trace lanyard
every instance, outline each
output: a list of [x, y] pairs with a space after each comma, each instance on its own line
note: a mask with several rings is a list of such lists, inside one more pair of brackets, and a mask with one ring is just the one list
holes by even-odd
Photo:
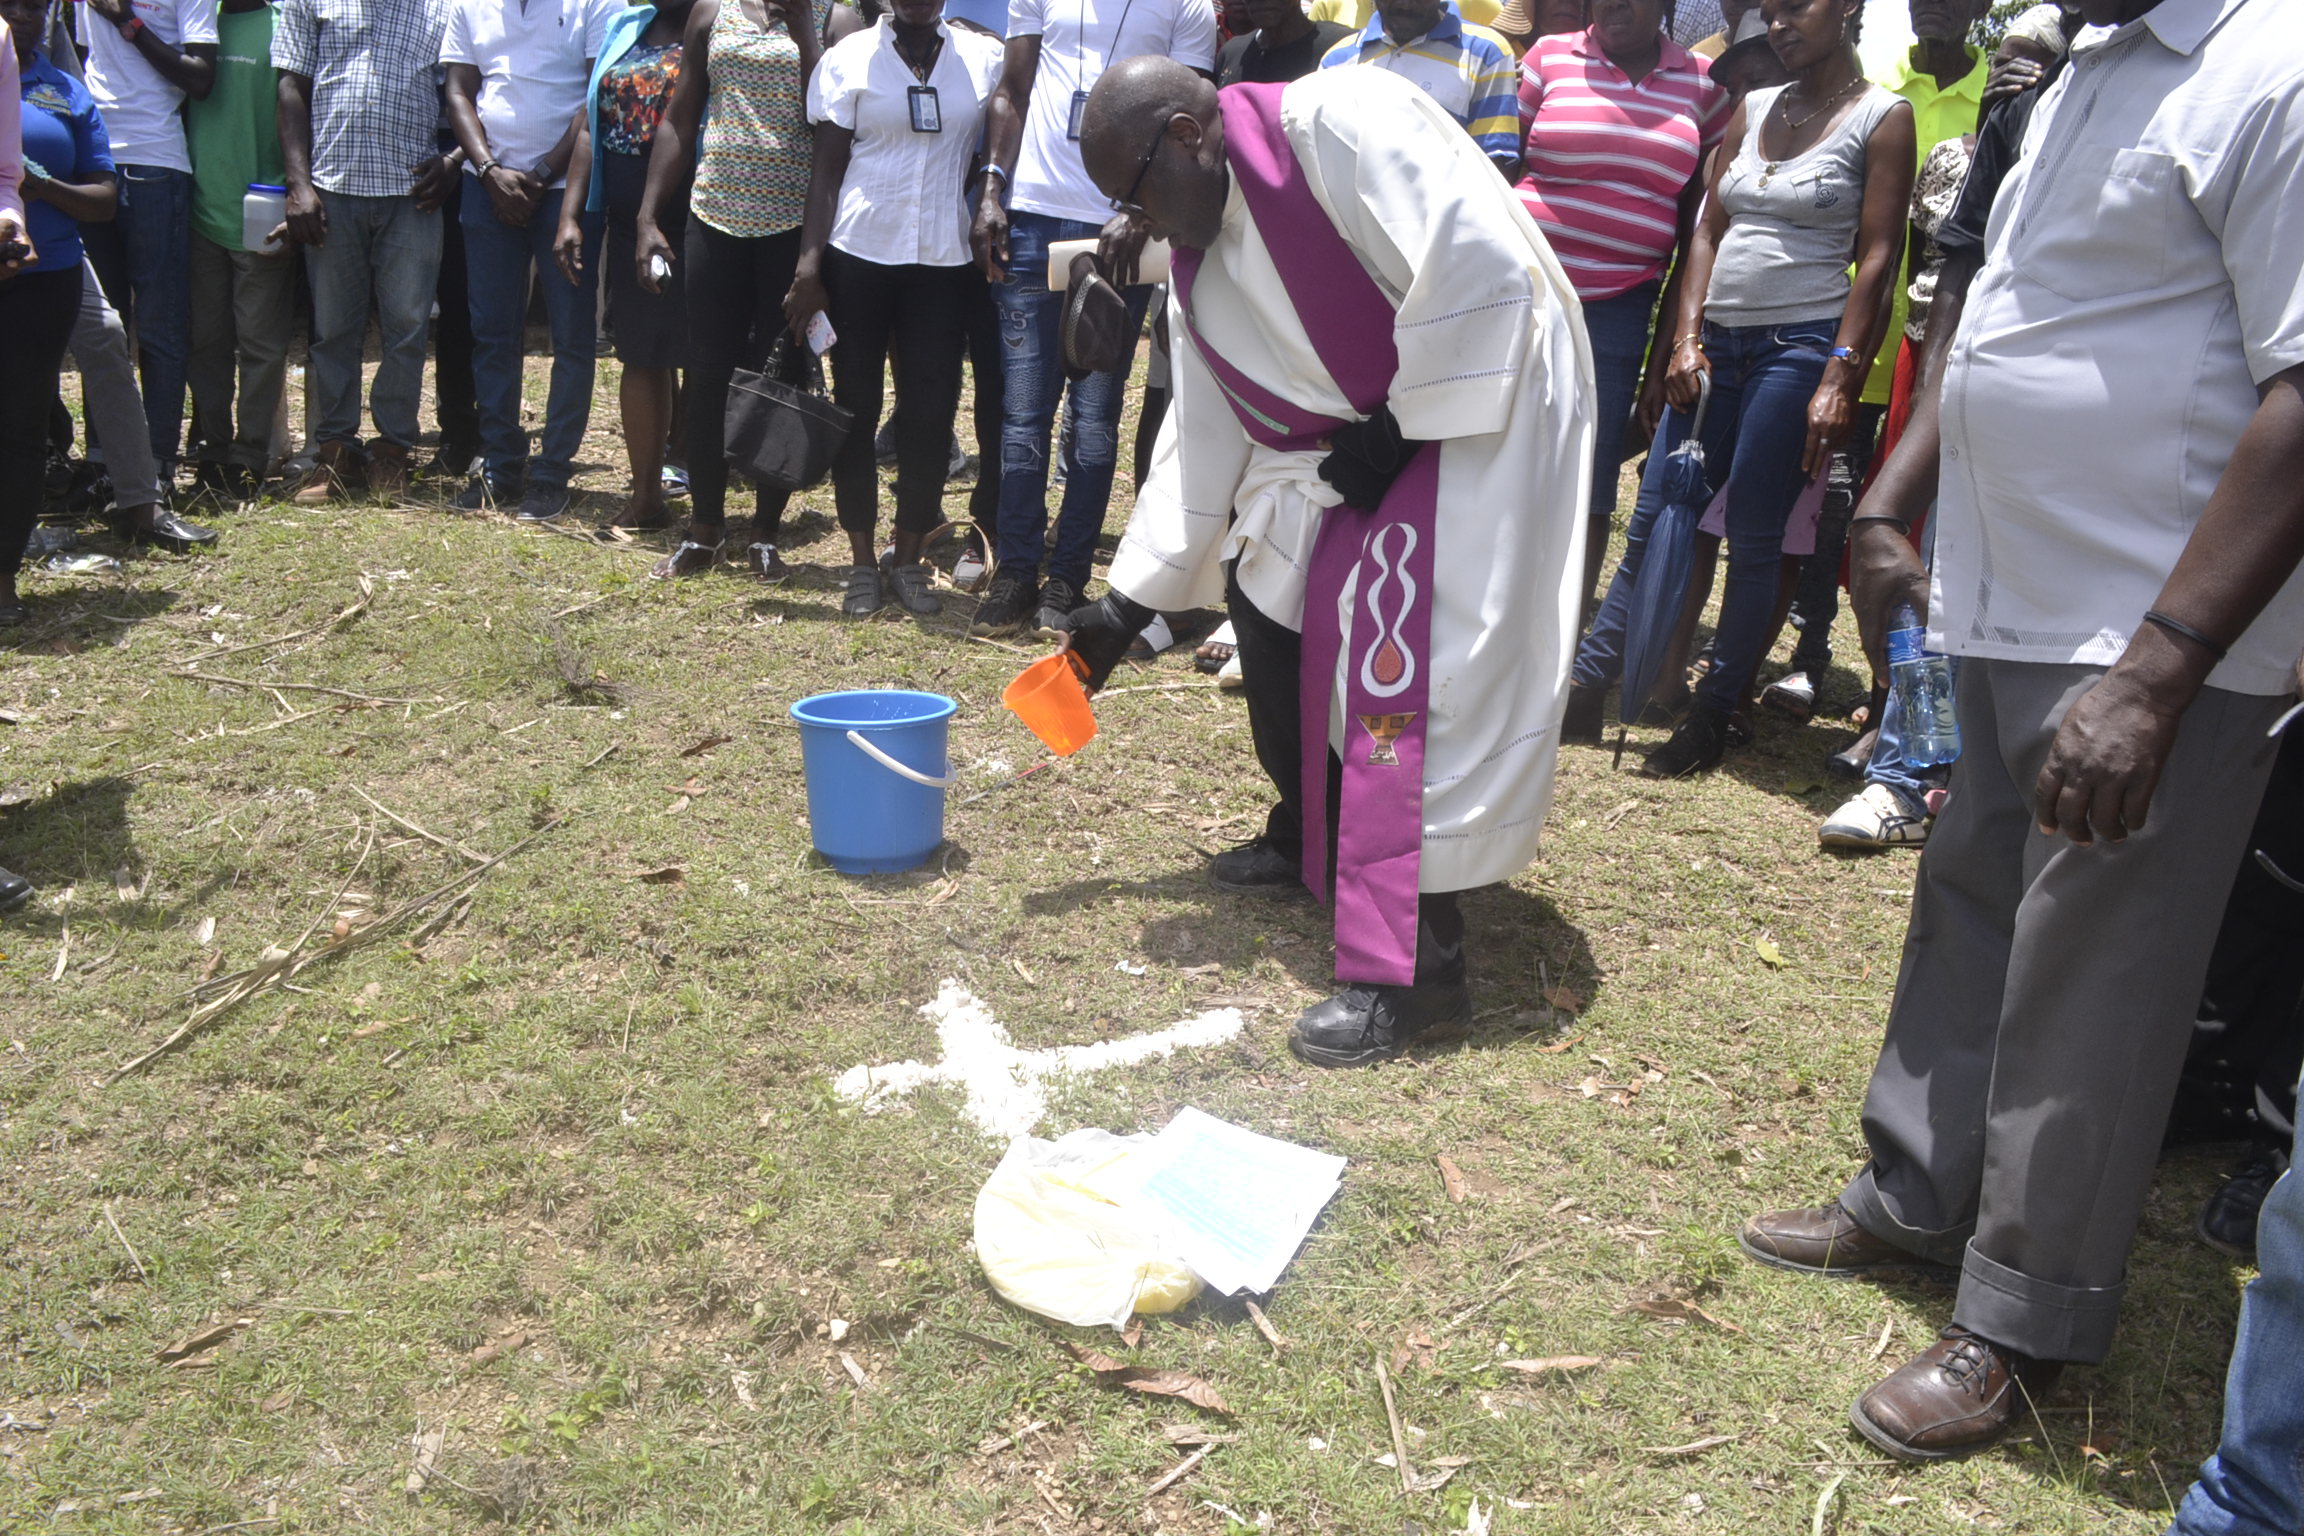
[[[1075, 71], [1078, 91], [1083, 94], [1092, 88], [1093, 82], [1087, 82], [1084, 77], [1084, 59], [1088, 20], [1087, 16], [1088, 0], [1080, 0], [1078, 30], [1075, 47]], [[1124, 33], [1125, 25], [1135, 0], [1126, 0], [1113, 34], [1111, 48], [1116, 50]], [[1109, 68], [1109, 49], [1104, 60], [1104, 68]], [[1103, 71], [1100, 67], [1099, 78]]]

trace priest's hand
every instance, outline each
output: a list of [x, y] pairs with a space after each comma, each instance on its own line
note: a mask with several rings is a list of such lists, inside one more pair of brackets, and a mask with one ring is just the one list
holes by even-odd
[[1319, 476], [1339, 492], [1345, 505], [1373, 513], [1421, 443], [1404, 438], [1389, 407], [1380, 404], [1372, 416], [1336, 429], [1327, 440], [1331, 450], [1318, 467]]
[[1115, 287], [1126, 288], [1138, 284], [1141, 253], [1149, 235], [1148, 227], [1134, 212], [1124, 211], [1115, 215], [1100, 232], [1098, 252]]
[[1084, 686], [1091, 695], [1103, 687], [1132, 642], [1155, 615], [1154, 611], [1116, 591], [1108, 591], [1103, 597], [1070, 613], [1070, 631], [1060, 638], [1058, 651], [1075, 653], [1085, 668]]

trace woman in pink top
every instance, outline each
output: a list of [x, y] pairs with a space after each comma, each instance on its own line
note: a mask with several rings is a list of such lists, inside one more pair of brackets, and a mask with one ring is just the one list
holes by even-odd
[[[21, 121], [16, 112], [0, 112], [0, 251], [0, 278], [10, 277], [33, 258], [26, 239], [20, 188], [22, 176]], [[13, 106], [20, 92], [20, 70], [12, 49], [0, 46], [0, 102]], [[7, 249], [15, 245], [28, 245], [24, 251]]]
[[[1725, 91], [1708, 77], [1708, 63], [1675, 43], [1665, 30], [1666, 0], [1595, 0], [1592, 26], [1578, 33], [1539, 37], [1524, 58], [1519, 93], [1526, 171], [1517, 191], [1547, 237], [1581, 299], [1596, 368], [1597, 423], [1586, 557], [1586, 617], [1590, 616], [1616, 501], [1623, 444], [1638, 399], [1638, 442], [1647, 442], [1662, 408], [1666, 357], [1650, 340], [1666, 273], [1690, 237], [1703, 193], [1701, 167], [1721, 136], [1733, 106]], [[1674, 299], [1666, 297], [1662, 312], [1674, 314]]]

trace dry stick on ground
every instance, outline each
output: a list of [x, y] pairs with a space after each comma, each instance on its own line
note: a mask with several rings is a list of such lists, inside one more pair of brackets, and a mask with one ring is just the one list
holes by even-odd
[[1388, 1421], [1399, 1477], [1404, 1492], [1414, 1492], [1414, 1478], [1406, 1448], [1402, 1423], [1396, 1407], [1389, 1375], [1382, 1357], [1378, 1355], [1375, 1360], [1375, 1369]]
[[108, 1225], [127, 1253], [138, 1272], [140, 1278], [149, 1283], [149, 1275], [146, 1267], [118, 1224], [112, 1210], [111, 1204], [108, 1200], [102, 1207], [102, 1212]]
[[306, 968], [337, 959], [377, 941], [411, 915], [445, 900], [451, 902], [495, 867], [531, 845], [566, 820], [558, 816], [506, 851], [406, 902], [346, 938], [305, 956], [298, 953], [324, 918], [336, 911], [366, 862], [374, 842], [372, 833], [342, 891], [322, 910], [292, 946], [267, 950], [257, 966], [195, 987], [187, 994], [200, 1004], [186, 1022], [153, 1049], [116, 1069], [106, 1079], [107, 1087], [140, 1070], [230, 1008], [264, 990], [283, 985]]
[[267, 682], [239, 679], [204, 673], [194, 668], [169, 669], [168, 675], [215, 684], [259, 691], [277, 689], [324, 694], [366, 704], [403, 705], [438, 702], [438, 698], [420, 699], [375, 696], [335, 687], [291, 682]]
[[425, 829], [383, 805], [357, 786], [350, 786], [356, 794], [393, 822], [427, 841], [477, 863], [487, 862], [487, 856], [479, 854]]
[[285, 635], [229, 647], [209, 649], [186, 659], [183, 665], [190, 667], [204, 661], [279, 645], [330, 631], [359, 616], [369, 605], [373, 596], [373, 582], [367, 574], [361, 573], [357, 578], [358, 596], [352, 603], [324, 622]]

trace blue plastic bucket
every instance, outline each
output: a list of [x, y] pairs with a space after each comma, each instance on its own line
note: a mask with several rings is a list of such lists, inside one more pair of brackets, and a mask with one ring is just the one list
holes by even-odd
[[946, 728], [958, 705], [951, 698], [920, 691], [871, 690], [819, 694], [793, 704], [789, 713], [800, 726], [813, 844], [836, 870], [855, 874], [899, 872], [922, 865], [942, 842], [945, 792], [953, 782], [948, 765]]

